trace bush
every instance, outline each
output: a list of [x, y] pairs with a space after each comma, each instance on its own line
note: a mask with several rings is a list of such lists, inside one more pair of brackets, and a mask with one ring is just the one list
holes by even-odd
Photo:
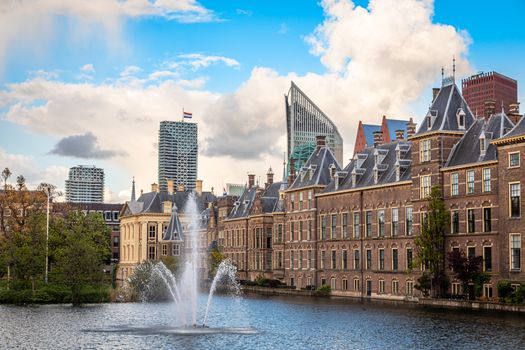
[[508, 297], [513, 293], [513, 289], [511, 285], [510, 281], [499, 281], [497, 284], [498, 297], [501, 299], [504, 299]]
[[322, 296], [328, 296], [331, 292], [331, 288], [329, 285], [323, 284], [316, 290], [316, 294]]

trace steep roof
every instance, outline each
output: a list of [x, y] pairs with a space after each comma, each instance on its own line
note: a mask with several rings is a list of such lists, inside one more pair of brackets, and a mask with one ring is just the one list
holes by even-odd
[[258, 187], [253, 185], [251, 188], [245, 188], [244, 192], [234, 204], [232, 210], [226, 219], [234, 219], [248, 216], [251, 208], [252, 208], [255, 197]]
[[290, 189], [297, 189], [305, 187], [320, 185], [327, 185], [331, 180], [331, 167], [335, 167], [335, 171], [341, 170], [340, 166], [331, 150], [327, 146], [322, 146], [315, 150], [301, 169], [295, 180], [289, 188]]
[[181, 241], [184, 240], [184, 236], [182, 226], [181, 224], [178, 216], [177, 207], [174, 205], [172, 209], [172, 212], [169, 224], [166, 230], [163, 235], [163, 240]]
[[[376, 147], [367, 147], [362, 152], [358, 153], [342, 171], [338, 171], [333, 179], [324, 190], [323, 193], [377, 185], [383, 185], [403, 181], [410, 180], [411, 176], [410, 172], [411, 168], [411, 147], [412, 143], [409, 141], [395, 141], [390, 143], [380, 145]], [[396, 169], [399, 166], [400, 177], [397, 180]], [[356, 182], [353, 185], [352, 180], [354, 173]], [[374, 176], [377, 169], [377, 182]], [[397, 159], [398, 151], [400, 157]]]
[[494, 143], [498, 143], [512, 138], [523, 136], [525, 136], [525, 118], [521, 116], [521, 118], [512, 129], [498, 140]]
[[[511, 120], [507, 117], [505, 113], [498, 113], [490, 117], [488, 121], [483, 118], [476, 119], [471, 126], [459, 141], [455, 144], [447, 161], [445, 167], [450, 167], [463, 165], [480, 162], [495, 160], [497, 159], [497, 153], [496, 146], [489, 142], [499, 138], [514, 126]], [[482, 153], [480, 147], [480, 138], [482, 136], [486, 139], [486, 151]]]
[[[190, 191], [178, 192], [172, 194], [162, 191], [160, 192], [150, 192], [144, 193], [135, 201], [127, 201], [124, 207], [124, 211], [131, 215], [146, 213], [163, 213], [163, 208], [162, 203], [168, 201], [175, 205], [178, 209], [178, 213], [184, 213], [186, 209], [186, 204], [191, 193]], [[207, 208], [207, 204], [215, 199], [215, 196], [209, 192], [204, 192], [201, 194], [196, 194], [195, 197], [197, 205], [197, 210], [200, 212]]]
[[[441, 131], [462, 131], [466, 130], [471, 126], [475, 119], [473, 115], [455, 83], [451, 81], [443, 85], [428, 111], [427, 115], [417, 131], [416, 136], [424, 134], [428, 132]], [[458, 114], [463, 113], [465, 125], [462, 129], [458, 124]], [[428, 119], [430, 119], [430, 124], [429, 126]]]

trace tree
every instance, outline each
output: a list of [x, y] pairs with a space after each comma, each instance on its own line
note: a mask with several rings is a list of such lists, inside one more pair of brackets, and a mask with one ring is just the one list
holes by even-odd
[[219, 265], [225, 258], [224, 256], [217, 247], [213, 247], [210, 251], [208, 259], [209, 265], [209, 277], [212, 278], [215, 276], [217, 269]]
[[461, 282], [464, 294], [469, 300], [481, 296], [483, 284], [487, 282], [490, 278], [490, 276], [482, 272], [481, 268], [483, 260], [483, 256], [477, 256], [468, 258], [463, 250], [458, 249], [448, 253], [447, 255], [448, 265], [450, 269], [454, 272], [456, 278]]
[[52, 278], [57, 282], [69, 287], [72, 293], [72, 300], [73, 304], [79, 304], [82, 287], [86, 285], [101, 283], [104, 277], [103, 267], [105, 262], [111, 258], [110, 241], [110, 232], [102, 217], [96, 213], [85, 215], [78, 211], [72, 211], [63, 218], [59, 217], [55, 218], [50, 228], [51, 257], [55, 264], [51, 272]]
[[438, 186], [433, 186], [429, 199], [428, 211], [424, 217], [422, 222], [420, 235], [415, 238], [415, 242], [418, 262], [426, 267], [429, 275], [431, 286], [431, 290], [434, 296], [442, 296], [447, 288], [448, 281], [444, 272], [444, 237], [449, 221], [449, 214], [445, 207], [440, 190]]

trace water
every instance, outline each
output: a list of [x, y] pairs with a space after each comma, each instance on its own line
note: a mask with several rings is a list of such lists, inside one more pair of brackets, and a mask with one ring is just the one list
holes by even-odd
[[[182, 332], [173, 332], [174, 313], [170, 303], [145, 303], [107, 304], [82, 307], [60, 306], [55, 305], [30, 307], [0, 306], [0, 348], [62, 349], [81, 348], [122, 349], [162, 349], [169, 348], [192, 349], [383, 349], [517, 349], [525, 347], [525, 316], [516, 314], [492, 314], [481, 311], [462, 311], [431, 309], [386, 303], [364, 303], [348, 301], [294, 297], [257, 297], [245, 296], [238, 299], [216, 294], [208, 316], [211, 333], [202, 332], [197, 335], [187, 335]], [[244, 318], [232, 315], [231, 310], [237, 308], [239, 303], [244, 311]], [[198, 303], [205, 306], [208, 296], [203, 294], [198, 296]], [[237, 327], [255, 331], [235, 333]], [[234, 333], [220, 332], [223, 328], [233, 329]]]

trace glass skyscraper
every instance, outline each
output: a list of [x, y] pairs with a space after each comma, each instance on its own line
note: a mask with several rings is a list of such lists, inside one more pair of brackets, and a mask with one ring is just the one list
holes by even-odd
[[173, 180], [175, 188], [181, 185], [186, 189], [193, 190], [195, 187], [197, 176], [198, 153], [197, 132], [197, 124], [183, 121], [178, 122], [174, 121], [162, 121], [160, 124], [158, 145], [159, 149], [158, 160], [158, 179], [160, 191], [167, 191], [167, 180]]
[[293, 81], [291, 87], [285, 98], [287, 125], [287, 140], [288, 164], [290, 164], [290, 160], [294, 158], [295, 167], [298, 171], [304, 164], [315, 148], [317, 135], [325, 135], [327, 144], [334, 154], [339, 164], [343, 164], [343, 140], [336, 126], [299, 88]]

